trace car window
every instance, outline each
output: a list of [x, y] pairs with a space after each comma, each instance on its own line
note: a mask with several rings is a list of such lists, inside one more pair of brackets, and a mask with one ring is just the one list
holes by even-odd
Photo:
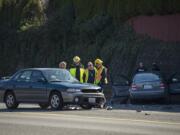
[[49, 70], [44, 70], [43, 72], [45, 76], [48, 81], [62, 81], [75, 82], [79, 82], [73, 77], [72, 77], [70, 73], [68, 72], [70, 71], [59, 69], [53, 69]]
[[135, 75], [134, 80], [133, 78], [133, 82], [138, 83], [138, 82], [142, 82], [155, 81], [160, 81], [161, 79], [162, 78], [158, 75], [150, 73], [142, 73], [144, 74], [139, 74]]
[[119, 77], [114, 79], [113, 84], [116, 85], [128, 85], [129, 83], [128, 79], [124, 78], [126, 77], [120, 76]]
[[31, 77], [31, 81], [34, 82], [38, 82], [38, 80], [43, 79], [44, 79], [44, 78], [41, 72], [39, 71], [33, 71]]
[[15, 80], [19, 81], [23, 81], [27, 82], [31, 80], [30, 79], [32, 71], [24, 71], [24, 73], [23, 71], [21, 75], [19, 75], [19, 77]]
[[16, 74], [13, 78], [13, 80], [17, 80], [22, 73], [21, 71], [20, 73]]

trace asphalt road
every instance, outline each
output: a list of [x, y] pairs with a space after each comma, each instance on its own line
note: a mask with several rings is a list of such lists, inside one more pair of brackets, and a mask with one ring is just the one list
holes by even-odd
[[0, 104], [0, 135], [122, 135], [130, 135], [134, 134], [141, 135], [180, 135], [180, 112], [173, 112], [161, 110], [155, 111], [143, 111], [142, 109], [136, 110], [138, 109], [118, 109], [118, 108], [111, 110], [100, 109], [84, 110], [80, 109], [76, 110], [68, 109], [61, 111], [41, 110], [38, 106], [34, 105], [22, 105], [17, 109], [13, 111], [7, 110], [3, 104]]

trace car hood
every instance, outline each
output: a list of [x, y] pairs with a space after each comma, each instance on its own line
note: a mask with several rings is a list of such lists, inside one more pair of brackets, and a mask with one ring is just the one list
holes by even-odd
[[4, 87], [4, 85], [6, 85], [9, 81], [9, 79], [5, 79], [7, 80], [0, 80], [0, 87]]
[[67, 88], [82, 89], [100, 89], [102, 88], [96, 85], [85, 83], [79, 83], [65, 82], [51, 82], [52, 85], [54, 85]]
[[2, 80], [1, 78], [0, 83], [4, 83], [9, 81], [9, 79]]

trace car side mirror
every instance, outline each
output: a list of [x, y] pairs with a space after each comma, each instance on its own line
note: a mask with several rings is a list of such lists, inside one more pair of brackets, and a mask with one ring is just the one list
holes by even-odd
[[37, 81], [37, 82], [46, 83], [46, 80], [43, 78], [39, 78]]

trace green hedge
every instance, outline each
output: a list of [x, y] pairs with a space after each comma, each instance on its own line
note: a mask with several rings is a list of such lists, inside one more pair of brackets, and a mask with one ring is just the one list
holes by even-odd
[[[104, 60], [104, 64], [109, 68], [113, 76], [118, 78], [119, 74], [123, 73], [129, 76], [133, 74], [136, 66], [139, 61], [144, 61], [149, 68], [151, 64], [154, 60], [159, 63], [164, 72], [168, 72], [178, 70], [180, 66], [179, 61], [180, 57], [179, 53], [180, 47], [179, 43], [166, 43], [138, 35], [133, 31], [131, 27], [121, 22], [117, 26], [114, 20], [121, 18], [120, 20], [126, 19], [134, 15], [147, 14], [163, 14], [179, 12], [179, 0], [108, 0], [51, 0], [49, 6], [45, 9], [42, 5], [39, 0], [0, 0], [0, 75], [8, 75], [20, 68], [29, 67], [57, 67], [58, 63], [63, 60], [67, 61], [70, 68], [73, 55], [79, 55], [82, 59], [83, 64], [86, 64], [89, 60], [94, 61], [98, 56]], [[47, 12], [47, 20], [44, 13]]]
[[42, 24], [44, 20], [44, 10], [41, 3], [40, 4], [40, 0], [0, 0], [0, 27], [11, 28], [18, 30], [22, 28], [23, 31], [24, 29], [25, 31], [26, 27], [34, 26], [38, 26]]
[[125, 20], [129, 18], [130, 17], [138, 15], [144, 15], [163, 14], [167, 14], [176, 13], [180, 12], [180, 1], [178, 0], [52, 0], [50, 6], [52, 6], [51, 8], [59, 9], [59, 8], [68, 3], [73, 3], [74, 6], [76, 10], [76, 15], [82, 19], [85, 19], [93, 17], [94, 15], [102, 13], [111, 16], [113, 16], [113, 18], [118, 19]]
[[179, 13], [180, 11], [180, 0], [51, 0], [49, 1], [49, 5], [45, 8], [41, 1], [42, 0], [0, 0], [0, 25], [3, 25], [7, 27], [19, 28], [21, 30], [25, 30], [29, 28], [29, 27], [38, 26], [42, 24], [45, 20], [45, 14], [50, 15], [47, 17], [52, 16], [53, 11], [54, 12], [59, 12], [63, 11], [61, 9], [71, 4], [73, 6], [75, 13], [75, 17], [80, 19], [81, 20], [85, 20], [89, 19], [98, 14], [102, 14], [110, 16], [114, 18], [115, 22], [125, 20], [133, 16], [141, 15], [145, 15], [162, 14], [160, 15], [175, 13]]

